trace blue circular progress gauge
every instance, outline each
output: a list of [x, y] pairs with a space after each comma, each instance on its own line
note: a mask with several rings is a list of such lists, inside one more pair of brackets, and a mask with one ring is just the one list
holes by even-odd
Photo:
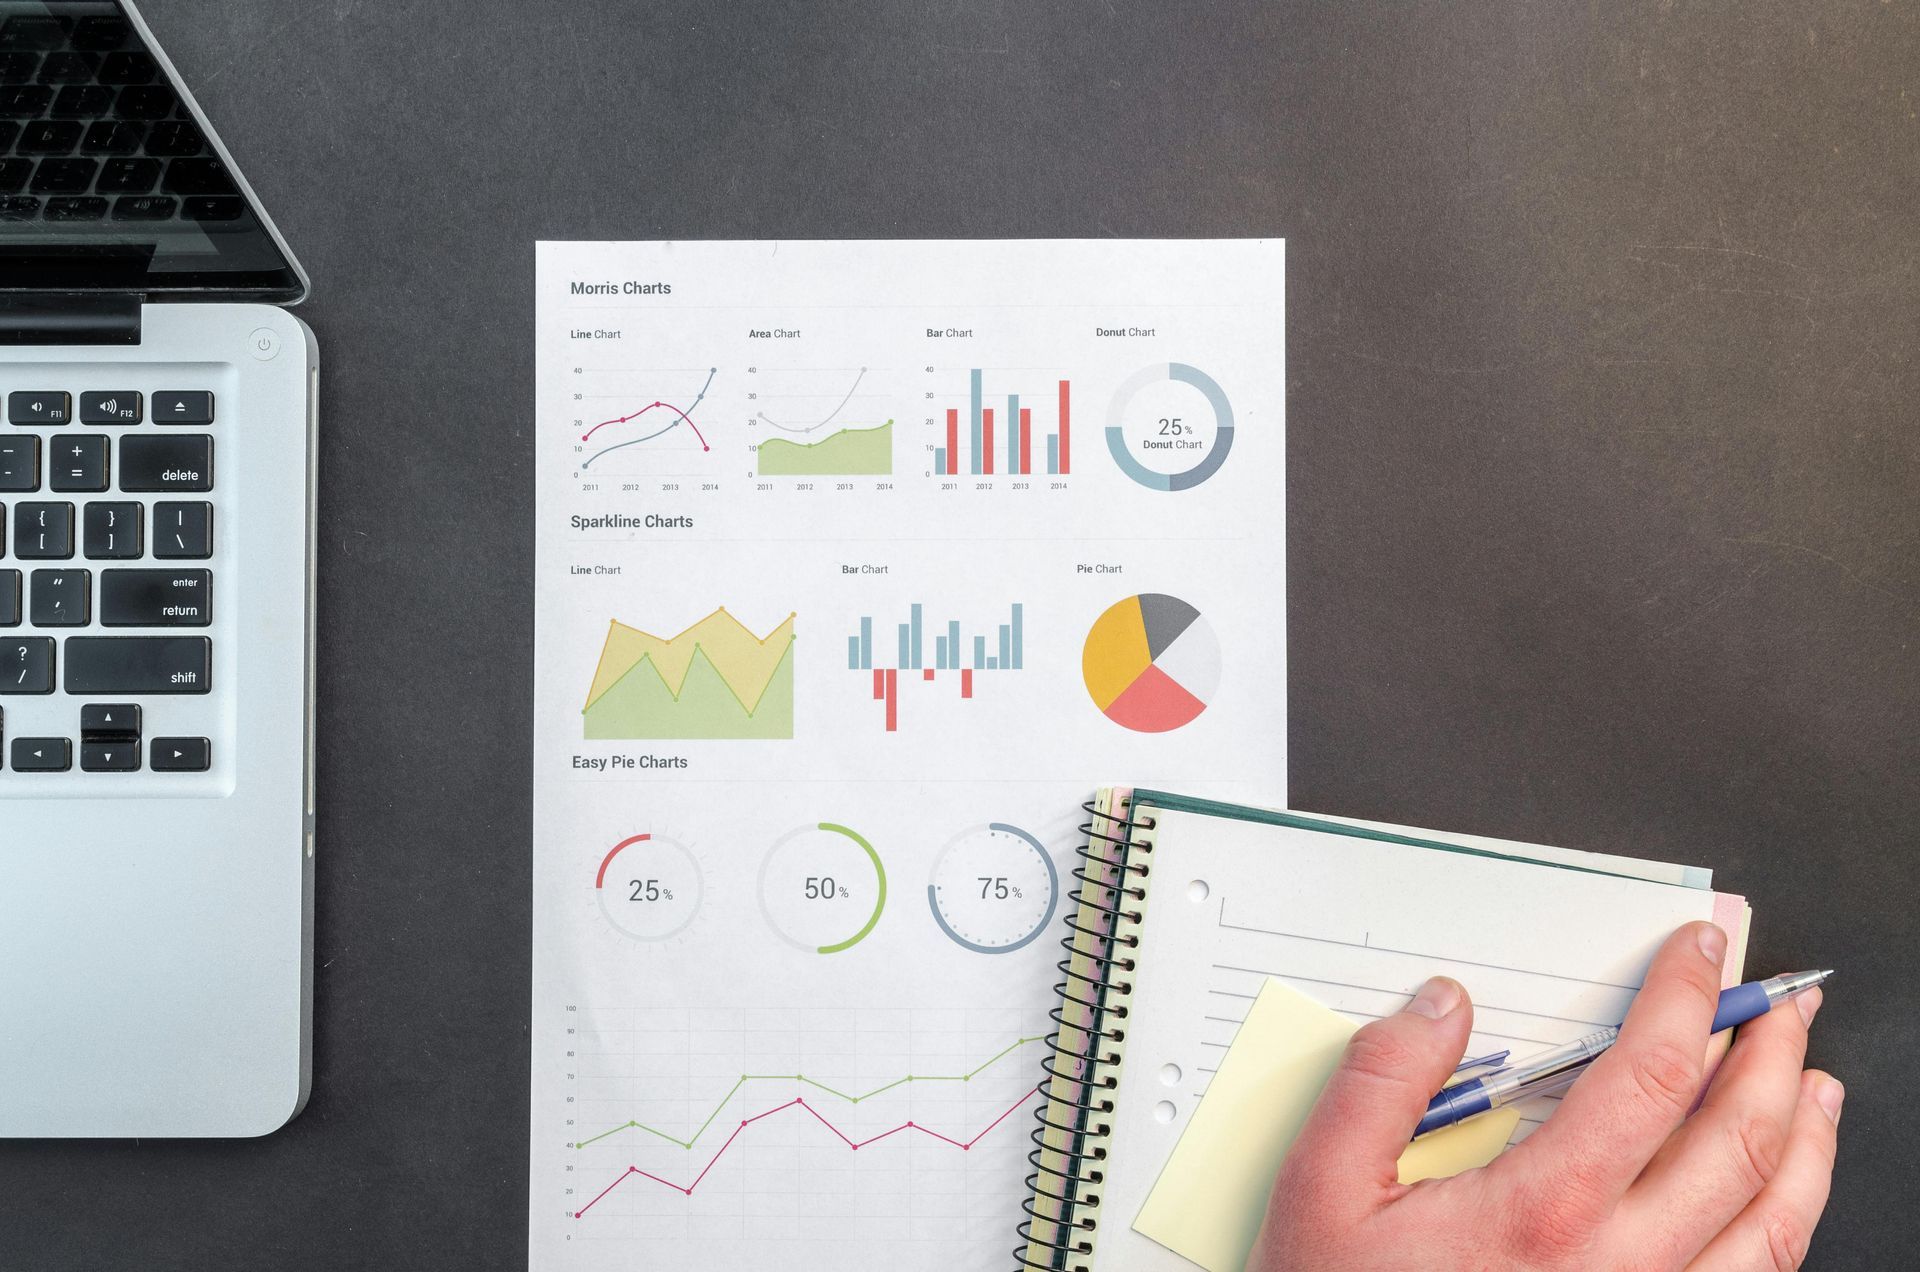
[[936, 925], [954, 942], [977, 953], [1004, 954], [1023, 948], [1039, 935], [1054, 915], [1058, 896], [1058, 871], [1041, 842], [1023, 829], [1002, 822], [970, 827], [950, 840], [934, 863], [927, 896]]
[[[1153, 490], [1182, 491], [1201, 485], [1217, 472], [1230, 452], [1234, 430], [1233, 408], [1221, 387], [1211, 376], [1189, 364], [1175, 362], [1145, 366], [1117, 388], [1109, 412], [1106, 436], [1110, 453], [1121, 470], [1136, 483]], [[1204, 401], [1204, 408], [1192, 398], [1195, 390]]]

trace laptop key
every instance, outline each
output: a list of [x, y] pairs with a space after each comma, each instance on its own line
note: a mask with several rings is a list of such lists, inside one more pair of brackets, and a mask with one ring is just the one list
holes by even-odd
[[15, 195], [0, 197], [0, 221], [22, 221], [34, 219], [40, 210], [41, 199], [33, 196]]
[[156, 391], [152, 396], [154, 423], [184, 425], [210, 425], [214, 419], [214, 395], [209, 391]]
[[83, 741], [81, 745], [81, 770], [89, 772], [134, 772], [140, 769], [141, 749], [137, 740], [122, 740], [110, 742], [95, 742]]
[[92, 221], [102, 219], [108, 210], [108, 203], [106, 199], [93, 196], [56, 196], [48, 199], [44, 211], [45, 219], [49, 221]]
[[111, 694], [140, 695], [207, 694], [211, 688], [211, 641], [205, 637], [75, 637], [66, 639], [64, 685], [68, 694], [95, 696]]
[[0, 116], [18, 119], [32, 119], [38, 117], [53, 100], [54, 90], [43, 85], [32, 84], [0, 88]]
[[246, 205], [242, 199], [235, 197], [209, 196], [193, 196], [183, 200], [181, 212], [183, 219], [199, 222], [226, 222], [239, 220], [244, 214]]
[[0, 695], [50, 695], [54, 689], [56, 659], [53, 637], [12, 637], [0, 642]]
[[[32, 161], [22, 158], [0, 158], [0, 193], [17, 193], [24, 188], [34, 166]], [[0, 149], [4, 149], [5, 144], [4, 133], [5, 129], [14, 125], [0, 123]]]
[[145, 194], [153, 188], [160, 174], [161, 166], [158, 160], [147, 158], [111, 158], [104, 161], [95, 187], [102, 194]]
[[37, 54], [21, 51], [0, 52], [0, 85], [14, 85], [30, 82], [37, 67], [39, 59]]
[[101, 583], [100, 622], [105, 627], [203, 627], [211, 624], [211, 573], [206, 570], [117, 570], [104, 570]]
[[39, 164], [29, 188], [34, 194], [82, 194], [91, 186], [98, 162], [90, 158], [69, 157], [44, 159]]
[[107, 490], [110, 462], [109, 438], [98, 434], [63, 437], [50, 445], [49, 485], [52, 490], [59, 492], [98, 492]]
[[0, 438], [0, 492], [30, 492], [38, 490], [40, 485], [39, 468], [40, 437], [32, 435]]
[[81, 707], [81, 736], [83, 742], [102, 742], [139, 738], [142, 731], [142, 712], [139, 705], [128, 703], [88, 703]]
[[14, 391], [7, 395], [7, 417], [14, 425], [65, 425], [71, 418], [72, 401], [69, 393], [50, 391]]
[[64, 738], [16, 738], [12, 743], [11, 757], [13, 770], [22, 773], [66, 772], [72, 768], [71, 740]]
[[154, 221], [171, 219], [178, 206], [177, 200], [171, 196], [156, 196], [141, 195], [120, 197], [114, 201], [113, 219], [123, 221]]
[[85, 124], [72, 120], [37, 120], [24, 127], [15, 147], [22, 154], [64, 155], [73, 151], [84, 132]]
[[19, 626], [22, 620], [22, 571], [10, 569], [0, 569], [0, 628], [10, 628]]
[[49, 52], [43, 60], [37, 77], [41, 83], [86, 83], [94, 79], [96, 59], [85, 53], [69, 51]]
[[143, 120], [164, 120], [173, 108], [176, 99], [170, 88], [163, 85], [131, 86], [121, 90], [115, 104], [115, 115], [121, 118]]
[[17, 559], [30, 560], [70, 559], [73, 555], [73, 505], [69, 503], [23, 502], [15, 505], [13, 529], [13, 554]]
[[[213, 489], [213, 440], [205, 434], [188, 435], [135, 435], [126, 437], [121, 444], [120, 489], [127, 492], [205, 492]], [[155, 394], [155, 415], [159, 415], [157, 394]]]
[[143, 395], [138, 391], [118, 390], [99, 392], [83, 392], [79, 399], [79, 421], [86, 425], [135, 425], [143, 420]]
[[109, 113], [116, 95], [113, 89], [93, 84], [67, 86], [61, 89], [56, 96], [49, 113], [53, 118], [93, 118]]
[[161, 502], [155, 504], [153, 518], [153, 554], [156, 559], [173, 559], [177, 560], [206, 559], [212, 555], [213, 510], [211, 504], [202, 502]]
[[86, 626], [91, 620], [91, 571], [83, 569], [71, 570], [36, 570], [32, 572], [31, 585], [30, 617], [33, 625], [44, 628], [76, 626]]
[[131, 502], [100, 502], [87, 504], [83, 516], [83, 553], [87, 558], [97, 560], [118, 560], [139, 559], [143, 554], [143, 505]]
[[99, 83], [109, 85], [145, 84], [153, 79], [157, 71], [155, 64], [144, 52], [132, 51], [110, 53], [102, 62], [97, 78]]
[[[203, 143], [200, 131], [192, 121], [169, 120], [154, 125], [148, 137], [146, 153], [158, 157], [196, 156], [200, 153]], [[204, 169], [188, 168], [189, 177], [204, 176]], [[201, 161], [219, 167], [218, 160]], [[123, 90], [123, 97], [136, 90]], [[190, 194], [197, 191], [175, 191]]]
[[211, 741], [204, 737], [165, 737], [153, 739], [150, 750], [149, 768], [155, 772], [174, 772], [187, 773], [208, 771], [211, 763]]
[[143, 126], [137, 123], [102, 120], [89, 126], [80, 144], [80, 153], [92, 155], [124, 155], [137, 153], [144, 133]]

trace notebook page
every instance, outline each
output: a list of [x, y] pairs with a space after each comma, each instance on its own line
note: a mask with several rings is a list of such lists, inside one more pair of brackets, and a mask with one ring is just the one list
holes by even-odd
[[1470, 1053], [1541, 1050], [1621, 1019], [1655, 949], [1673, 928], [1688, 920], [1720, 918], [1737, 930], [1741, 902], [1697, 889], [1165, 810], [1158, 811], [1151, 884], [1102, 1204], [1098, 1259], [1104, 1267], [1179, 1268], [1192, 1266], [1129, 1228], [1265, 979], [1274, 976], [1359, 1024], [1391, 1012], [1430, 974], [1449, 974], [1467, 985], [1478, 1006]]

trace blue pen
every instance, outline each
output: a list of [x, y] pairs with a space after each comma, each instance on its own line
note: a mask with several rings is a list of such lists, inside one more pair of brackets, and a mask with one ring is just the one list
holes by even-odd
[[[1606, 1027], [1555, 1049], [1444, 1088], [1432, 1098], [1416, 1130], [1414, 1139], [1509, 1104], [1562, 1092], [1582, 1074], [1589, 1063], [1614, 1044], [1619, 1034], [1618, 1027]], [[1834, 972], [1825, 969], [1783, 975], [1722, 990], [1710, 1032], [1716, 1033], [1750, 1021], [1828, 979]]]

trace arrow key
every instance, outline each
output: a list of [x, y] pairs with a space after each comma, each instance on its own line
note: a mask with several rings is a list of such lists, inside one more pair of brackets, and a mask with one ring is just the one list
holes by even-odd
[[11, 744], [11, 767], [15, 772], [28, 773], [64, 772], [72, 768], [71, 741], [64, 738], [17, 738]]
[[93, 742], [82, 741], [81, 750], [81, 769], [88, 772], [131, 772], [139, 770], [141, 757], [138, 743], [133, 741]]
[[153, 772], [207, 772], [210, 767], [210, 741], [203, 737], [173, 737], [169, 738], [156, 738], [151, 742], [150, 767]]
[[105, 704], [84, 704], [81, 709], [81, 733], [83, 742], [108, 742], [129, 739], [137, 742], [141, 733], [141, 707], [135, 704], [109, 703]]

